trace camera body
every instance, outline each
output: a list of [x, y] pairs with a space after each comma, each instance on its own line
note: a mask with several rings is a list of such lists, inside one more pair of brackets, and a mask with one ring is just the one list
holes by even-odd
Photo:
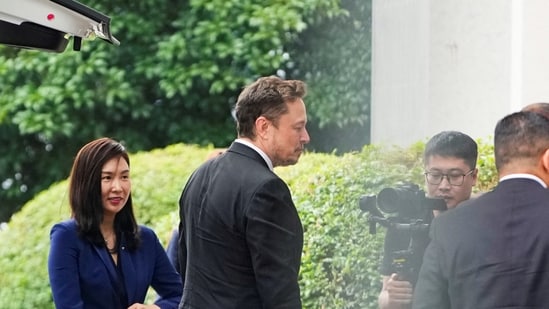
[[404, 221], [411, 220], [425, 220], [425, 223], [429, 223], [432, 220], [433, 210], [446, 210], [446, 205], [443, 199], [439, 199], [426, 197], [425, 193], [417, 184], [406, 183], [392, 188], [385, 188], [380, 191], [377, 196], [377, 204], [381, 211], [386, 214], [392, 214]]
[[[397, 273], [400, 278], [415, 284], [425, 249], [429, 241], [428, 233], [434, 210], [446, 211], [446, 202], [442, 199], [428, 198], [418, 185], [410, 183], [403, 183], [397, 186], [384, 188], [376, 195], [362, 195], [359, 200], [359, 206], [362, 211], [369, 213], [370, 234], [375, 234], [377, 224], [384, 226], [387, 230], [384, 247], [391, 260], [391, 273]], [[406, 239], [406, 244], [400, 243], [402, 238]]]
[[361, 210], [370, 214], [371, 221], [385, 225], [387, 216], [392, 222], [409, 223], [417, 223], [430, 224], [433, 217], [433, 210], [445, 211], [447, 207], [443, 199], [433, 198], [426, 197], [425, 192], [420, 189], [418, 185], [411, 183], [405, 183], [392, 187], [383, 188], [377, 195], [364, 195], [359, 198], [359, 206]]

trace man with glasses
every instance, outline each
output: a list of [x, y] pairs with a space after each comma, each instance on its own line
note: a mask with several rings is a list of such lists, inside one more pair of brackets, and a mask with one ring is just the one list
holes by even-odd
[[[448, 209], [454, 208], [460, 203], [470, 198], [473, 187], [476, 183], [478, 171], [476, 167], [478, 152], [477, 143], [469, 136], [459, 131], [443, 131], [432, 137], [426, 144], [423, 156], [426, 192], [428, 197], [444, 199]], [[381, 267], [381, 272], [383, 280], [383, 287], [378, 299], [380, 309], [398, 309], [411, 307], [414, 282], [410, 282], [408, 278], [400, 278], [393, 270], [392, 252], [408, 249], [412, 238], [411, 232], [389, 229], [386, 235], [384, 245], [384, 255]], [[413, 268], [418, 270], [421, 265], [421, 258], [428, 242], [415, 246], [421, 253]], [[438, 211], [434, 210], [434, 216], [438, 215]]]

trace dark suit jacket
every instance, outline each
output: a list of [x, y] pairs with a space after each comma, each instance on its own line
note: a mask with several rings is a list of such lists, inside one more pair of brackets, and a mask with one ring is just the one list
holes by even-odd
[[178, 255], [179, 247], [178, 243], [179, 239], [179, 232], [178, 228], [177, 228], [173, 230], [166, 248], [166, 251], [168, 258], [176, 270], [177, 271], [179, 271], [179, 260]]
[[[96, 246], [78, 237], [76, 224], [74, 220], [69, 220], [54, 225], [50, 233], [51, 245], [48, 263], [49, 277], [53, 296], [56, 308], [82, 308], [113, 309], [122, 308], [116, 292], [117, 271], [110, 255], [105, 247]], [[134, 253], [124, 249], [125, 241], [121, 239], [121, 248], [118, 259], [122, 268], [129, 306], [135, 302], [143, 303], [149, 287], [153, 287], [159, 296], [155, 303], [162, 308], [177, 308], [182, 292], [181, 279], [168, 259], [166, 253], [154, 232], [145, 226], [140, 226], [141, 245]]]
[[446, 308], [469, 309], [496, 308], [549, 308], [549, 191], [533, 180], [521, 178], [502, 181], [494, 190], [464, 204], [435, 218], [431, 226], [431, 241], [424, 256], [424, 260], [415, 291], [413, 308], [442, 309]]
[[180, 272], [184, 280], [184, 292], [180, 308], [216, 309], [245, 308], [301, 308], [298, 274], [303, 243], [303, 229], [287, 185], [269, 169], [265, 161], [256, 151], [235, 141], [225, 153], [207, 162], [194, 172], [184, 188], [180, 201]]

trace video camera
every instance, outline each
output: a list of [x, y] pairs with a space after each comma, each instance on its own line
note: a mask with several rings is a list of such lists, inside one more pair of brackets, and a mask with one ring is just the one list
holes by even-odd
[[409, 241], [406, 249], [402, 250], [397, 244], [388, 243], [390, 238], [386, 237], [385, 248], [391, 248], [392, 272], [397, 273], [400, 279], [415, 283], [424, 252], [429, 240], [428, 233], [434, 210], [444, 211], [447, 207], [444, 199], [430, 198], [426, 197], [424, 191], [420, 189], [418, 185], [410, 183], [404, 183], [392, 188], [384, 188], [377, 195], [362, 195], [359, 200], [359, 206], [361, 210], [368, 213], [369, 230], [370, 234], [376, 234], [377, 223], [387, 228], [387, 235], [405, 234], [409, 235]]

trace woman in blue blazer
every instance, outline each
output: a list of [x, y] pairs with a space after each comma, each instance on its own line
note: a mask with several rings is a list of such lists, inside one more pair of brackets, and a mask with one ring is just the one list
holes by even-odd
[[[136, 223], [132, 205], [128, 154], [121, 144], [109, 138], [101, 138], [87, 144], [78, 152], [71, 171], [69, 191], [69, 201], [72, 213], [71, 219], [55, 224], [50, 233], [51, 245], [48, 262], [49, 277], [54, 301], [56, 308], [95, 308], [100, 309], [177, 308], [182, 294], [181, 278], [169, 261], [165, 251], [153, 230]], [[153, 305], [143, 305], [149, 286], [156, 291], [158, 297]]]

